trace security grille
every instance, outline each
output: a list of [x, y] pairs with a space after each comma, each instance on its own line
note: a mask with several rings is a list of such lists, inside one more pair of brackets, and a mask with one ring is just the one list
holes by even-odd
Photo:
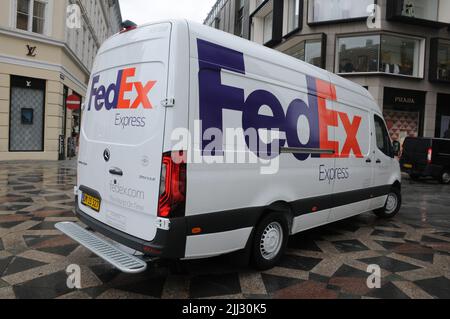
[[36, 89], [16, 87], [13, 87], [11, 91], [11, 111], [10, 115], [11, 119], [10, 126], [10, 151], [43, 151], [43, 138], [44, 116], [44, 91]]

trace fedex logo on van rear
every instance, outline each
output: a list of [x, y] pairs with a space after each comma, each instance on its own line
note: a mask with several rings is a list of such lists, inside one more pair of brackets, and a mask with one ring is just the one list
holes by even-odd
[[[136, 68], [127, 68], [118, 71], [115, 83], [108, 84], [110, 86], [102, 85], [96, 86], [100, 83], [101, 76], [97, 75], [93, 77], [88, 105], [88, 111], [90, 111], [93, 103], [96, 111], [100, 111], [103, 107], [107, 110], [116, 109], [136, 109], [141, 106], [145, 109], [152, 109], [153, 107], [148, 95], [156, 83], [156, 81], [148, 81], [145, 85], [141, 82], [137, 81], [133, 82], [129, 79], [136, 76]], [[126, 95], [134, 92], [136, 96], [133, 101], [125, 97]]]
[[[347, 113], [340, 112], [327, 108], [327, 101], [336, 101], [336, 87], [330, 83], [310, 76], [306, 76], [308, 91], [308, 104], [300, 98], [291, 101], [286, 112], [277, 97], [272, 93], [266, 90], [255, 90], [246, 99], [244, 89], [232, 86], [223, 85], [221, 79], [221, 70], [227, 70], [244, 75], [246, 71], [243, 53], [220, 46], [203, 40], [198, 39], [199, 77], [200, 117], [203, 133], [210, 128], [218, 128], [223, 129], [223, 109], [232, 110], [242, 112], [242, 129], [247, 130], [253, 128], [257, 130], [272, 130], [276, 129], [285, 134], [286, 138], [278, 139], [276, 144], [282, 147], [305, 148], [310, 149], [331, 150], [335, 153], [331, 155], [321, 154], [293, 154], [298, 160], [303, 161], [311, 157], [328, 157], [349, 158], [352, 152], [358, 159], [363, 157], [357, 136], [363, 118], [355, 115], [351, 120]], [[305, 117], [308, 121], [310, 134], [309, 139], [306, 143], [302, 143], [298, 133], [298, 124], [301, 117]], [[334, 141], [329, 139], [329, 127], [339, 127], [341, 122], [347, 136], [345, 142]], [[270, 158], [278, 155], [280, 150], [272, 150], [270, 145], [265, 144], [261, 141], [257, 150], [251, 148], [246, 138], [247, 147], [260, 157], [264, 157], [262, 149], [267, 150], [266, 156]], [[272, 116], [260, 114], [260, 109], [264, 106], [268, 106], [271, 110]], [[203, 139], [202, 150], [205, 151], [208, 142]], [[211, 155], [218, 155], [217, 151]]]

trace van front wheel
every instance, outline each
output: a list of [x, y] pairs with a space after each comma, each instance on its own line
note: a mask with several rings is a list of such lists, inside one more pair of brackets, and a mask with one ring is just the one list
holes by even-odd
[[288, 229], [288, 224], [285, 217], [281, 214], [275, 213], [270, 213], [259, 223], [255, 230], [252, 252], [252, 265], [259, 270], [266, 270], [274, 267], [278, 262], [284, 253], [286, 247], [289, 234]]
[[398, 188], [392, 187], [387, 197], [386, 203], [384, 207], [374, 211], [377, 216], [381, 218], [393, 218], [399, 211], [401, 207], [402, 199], [400, 190]]

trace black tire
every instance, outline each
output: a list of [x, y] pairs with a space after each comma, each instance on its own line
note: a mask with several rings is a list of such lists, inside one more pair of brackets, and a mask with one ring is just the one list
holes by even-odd
[[[379, 218], [388, 219], [395, 217], [397, 215], [401, 208], [402, 200], [401, 192], [398, 188], [394, 187], [392, 187], [388, 195], [388, 197], [385, 206], [382, 208], [374, 211], [374, 212]], [[394, 203], [391, 201], [395, 201], [395, 205], [391, 204]]]
[[439, 181], [441, 184], [448, 185], [450, 184], [450, 170], [446, 169], [444, 170], [443, 170], [439, 179]]
[[414, 181], [418, 181], [420, 179], [420, 175], [414, 174], [410, 174], [409, 177], [410, 175], [410, 179]]
[[[284, 253], [287, 245], [289, 234], [288, 223], [285, 215], [278, 213], [270, 213], [261, 220], [255, 230], [253, 240], [251, 255], [251, 263], [253, 267], [259, 270], [267, 270], [275, 267]], [[270, 240], [276, 233], [281, 231], [282, 236], [274, 246], [276, 246], [271, 254], [269, 254], [270, 248], [266, 251], [263, 245], [264, 237], [267, 236], [271, 236], [266, 238], [268, 245]], [[279, 228], [278, 230], [274, 228]]]

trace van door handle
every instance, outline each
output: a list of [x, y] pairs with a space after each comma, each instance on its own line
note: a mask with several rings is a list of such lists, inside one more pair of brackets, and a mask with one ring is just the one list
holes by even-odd
[[109, 173], [113, 175], [122, 176], [123, 176], [123, 171], [121, 169], [117, 168], [113, 168], [109, 170]]
[[382, 162], [379, 158], [376, 162], [377, 164], [381, 164]]
[[372, 161], [369, 157], [367, 160], [366, 158], [366, 163], [372, 163]]
[[280, 149], [280, 153], [283, 154], [300, 154], [321, 155], [333, 155], [336, 153], [335, 150], [331, 149], [310, 148], [287, 147], [281, 147]]

